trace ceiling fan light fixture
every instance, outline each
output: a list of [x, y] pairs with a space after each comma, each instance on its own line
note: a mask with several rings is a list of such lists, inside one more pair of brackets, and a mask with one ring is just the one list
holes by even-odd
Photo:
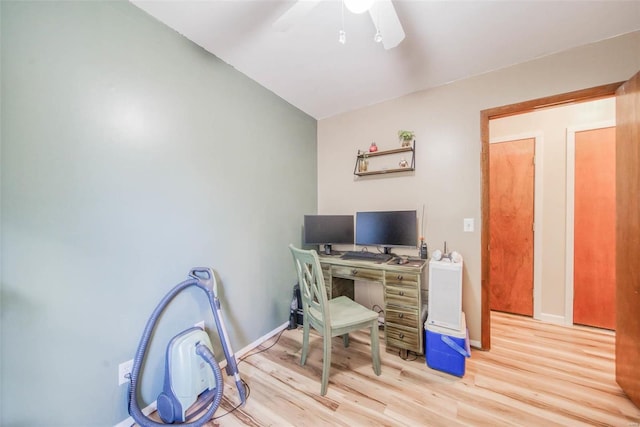
[[373, 4], [375, 0], [344, 0], [344, 4], [348, 10], [355, 14], [360, 14], [365, 12], [369, 10]]
[[378, 28], [374, 37], [374, 41], [377, 43], [381, 43], [383, 39], [382, 35], [379, 29]]
[[343, 44], [343, 46], [346, 42], [346, 34], [344, 30], [340, 30], [339, 33], [339, 40], [338, 38], [339, 43]]

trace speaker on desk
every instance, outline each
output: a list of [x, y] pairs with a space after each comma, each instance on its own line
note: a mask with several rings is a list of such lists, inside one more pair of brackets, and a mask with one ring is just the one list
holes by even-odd
[[429, 263], [428, 306], [428, 324], [452, 329], [453, 330], [459, 330], [461, 326], [462, 308], [462, 272], [463, 262], [456, 263], [443, 261], [436, 261], [432, 259]]

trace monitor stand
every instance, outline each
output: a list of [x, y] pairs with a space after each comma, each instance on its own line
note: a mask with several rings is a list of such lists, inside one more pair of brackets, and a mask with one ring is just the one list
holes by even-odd
[[389, 255], [393, 258], [399, 257], [398, 256], [398, 255], [392, 252], [392, 247], [383, 246], [383, 253], [387, 255]]
[[326, 255], [342, 255], [342, 252], [332, 250], [332, 245], [330, 244], [325, 244], [323, 253]]

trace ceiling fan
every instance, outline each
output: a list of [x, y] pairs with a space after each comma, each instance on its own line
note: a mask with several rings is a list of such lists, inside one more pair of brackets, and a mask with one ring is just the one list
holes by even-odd
[[[404, 31], [391, 0], [342, 0], [343, 6], [352, 12], [358, 14], [368, 11], [376, 29], [376, 33], [374, 40], [382, 43], [385, 49], [391, 49], [397, 46], [405, 37]], [[292, 27], [302, 18], [314, 9], [322, 0], [297, 0], [294, 4], [277, 19], [273, 24], [274, 29], [285, 32]], [[340, 31], [340, 42], [344, 44], [344, 31]]]

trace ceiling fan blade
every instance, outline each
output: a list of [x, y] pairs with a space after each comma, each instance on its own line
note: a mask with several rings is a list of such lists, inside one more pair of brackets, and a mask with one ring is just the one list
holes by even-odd
[[391, 49], [395, 47], [405, 38], [405, 34], [393, 4], [391, 0], [377, 0], [369, 10], [369, 12], [374, 24], [382, 35], [382, 42], [385, 49]]
[[305, 16], [320, 3], [321, 0], [299, 0], [280, 16], [272, 25], [272, 26], [276, 31], [285, 32], [294, 26], [301, 19]]

